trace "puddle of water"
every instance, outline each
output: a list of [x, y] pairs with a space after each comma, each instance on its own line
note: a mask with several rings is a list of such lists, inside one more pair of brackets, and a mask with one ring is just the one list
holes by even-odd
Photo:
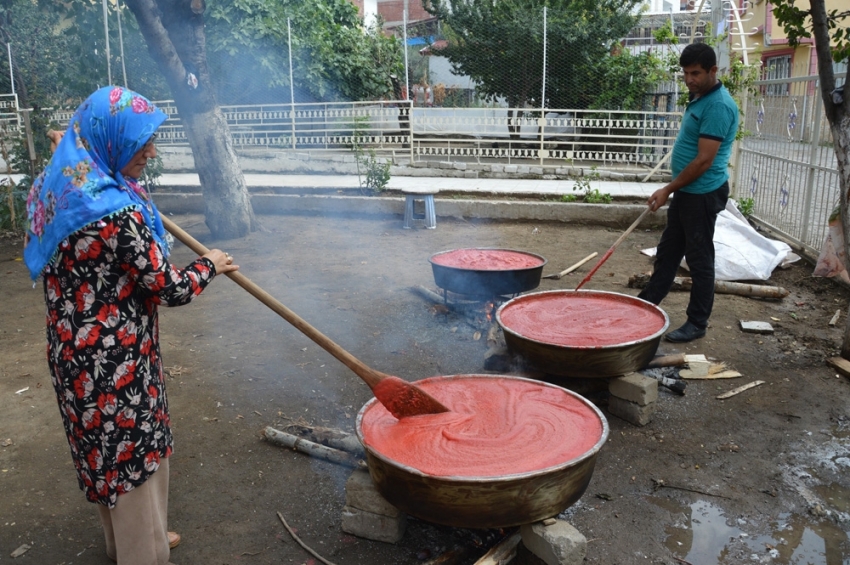
[[812, 522], [802, 515], [784, 515], [770, 523], [771, 535], [757, 535], [748, 533], [746, 520], [725, 518], [721, 509], [707, 501], [701, 500], [685, 505], [671, 499], [649, 497], [650, 502], [670, 512], [672, 522], [666, 529], [668, 536], [663, 545], [674, 555], [694, 564], [759, 563], [782, 565], [850, 565], [850, 541], [848, 533], [831, 521]]

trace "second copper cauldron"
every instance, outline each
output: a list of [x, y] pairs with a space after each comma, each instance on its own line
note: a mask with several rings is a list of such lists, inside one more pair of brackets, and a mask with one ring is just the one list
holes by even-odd
[[654, 355], [663, 334], [669, 326], [669, 318], [660, 307], [638, 298], [612, 292], [585, 290], [558, 290], [526, 294], [508, 301], [497, 310], [496, 318], [504, 333], [506, 344], [511, 352], [518, 355], [535, 368], [552, 375], [585, 378], [620, 376], [644, 368]]

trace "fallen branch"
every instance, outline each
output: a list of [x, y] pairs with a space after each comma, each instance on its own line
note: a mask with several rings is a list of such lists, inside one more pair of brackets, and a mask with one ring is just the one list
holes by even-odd
[[[715, 292], [719, 294], [730, 294], [743, 296], [760, 298], [781, 299], [786, 297], [790, 294], [788, 290], [782, 287], [725, 281], [715, 280]], [[648, 283], [650, 275], [644, 274], [630, 276], [628, 283], [628, 288], [644, 288]], [[692, 279], [689, 277], [675, 277], [671, 290], [690, 290], [692, 286]]]
[[338, 429], [306, 425], [306, 424], [293, 423], [284, 427], [283, 431], [319, 444], [329, 447], [347, 452], [359, 458], [365, 457], [365, 452], [362, 445], [355, 435], [343, 431]]
[[267, 426], [264, 431], [264, 437], [273, 444], [288, 448], [335, 463], [359, 469], [368, 469], [365, 462], [355, 457], [349, 453], [325, 446], [275, 429]]
[[307, 545], [299, 538], [288, 524], [281, 513], [277, 511], [277, 515], [284, 526], [295, 541], [303, 548], [317, 559], [326, 565], [334, 565], [333, 563], [327, 560], [320, 555]]
[[654, 484], [654, 490], [657, 490], [661, 488], [669, 488], [709, 496], [722, 498], [731, 500], [735, 500], [733, 498], [696, 489], [671, 485], [666, 484], [663, 480], [652, 479]]

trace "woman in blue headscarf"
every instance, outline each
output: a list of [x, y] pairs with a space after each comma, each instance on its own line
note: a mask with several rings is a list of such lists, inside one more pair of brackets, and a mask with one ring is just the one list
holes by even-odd
[[167, 531], [168, 458], [172, 452], [172, 437], [160, 355], [157, 308], [160, 303], [175, 306], [186, 304], [203, 291], [216, 275], [237, 270], [230, 256], [216, 249], [179, 270], [168, 262], [169, 243], [156, 207], [137, 181], [149, 159], [156, 157], [155, 132], [167, 116], [140, 94], [117, 87], [104, 87], [92, 94], [76, 111], [44, 172], [35, 180], [27, 202], [28, 226], [23, 257], [33, 279], [42, 276], [47, 310], [48, 362], [80, 486], [90, 501], [97, 503], [105, 533], [107, 554], [121, 565], [166, 565], [179, 537]]

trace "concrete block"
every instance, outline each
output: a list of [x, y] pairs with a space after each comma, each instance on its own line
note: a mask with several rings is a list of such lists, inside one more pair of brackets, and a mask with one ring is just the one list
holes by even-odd
[[652, 403], [644, 406], [614, 396], [609, 397], [608, 411], [612, 414], [634, 425], [643, 426], [651, 422], [656, 407], [656, 403]]
[[580, 532], [567, 522], [562, 520], [555, 520], [553, 524], [546, 526], [541, 522], [521, 526], [521, 534], [523, 545], [535, 555], [541, 559], [548, 565], [581, 565], [585, 558], [587, 550], [587, 540]]
[[494, 164], [490, 166], [490, 169], [492, 173], [504, 173], [505, 171], [505, 165], [499, 164]]
[[555, 174], [561, 176], [567, 176], [571, 174], [572, 172], [570, 168], [564, 167], [560, 167], [555, 169]]
[[543, 167], [541, 166], [529, 166], [529, 171], [531, 174], [542, 175], [544, 174]]
[[452, 167], [456, 170], [466, 170], [467, 168], [467, 163], [463, 162], [454, 162]]
[[609, 382], [609, 392], [615, 397], [644, 406], [654, 403], [658, 397], [658, 382], [657, 380], [638, 373], [630, 373], [624, 376], [613, 379]]
[[468, 178], [477, 179], [478, 177], [478, 171], [470, 171], [468, 170], [463, 172], [463, 178]]
[[342, 522], [341, 529], [345, 532], [362, 538], [389, 543], [396, 543], [402, 538], [406, 527], [406, 515], [402, 514], [394, 518], [369, 512], [348, 506], [344, 506], [342, 510]]
[[[519, 174], [529, 174], [530, 172], [530, 166], [526, 165], [518, 165], [517, 168], [516, 173]], [[507, 166], [506, 169], [507, 171]]]
[[504, 172], [510, 174], [514, 174], [518, 172], [518, 165], [505, 165], [504, 168]]
[[346, 483], [345, 489], [346, 499], [346, 505], [357, 509], [393, 518], [398, 517], [401, 513], [398, 509], [389, 503], [378, 491], [368, 471], [364, 470], [355, 470]]

